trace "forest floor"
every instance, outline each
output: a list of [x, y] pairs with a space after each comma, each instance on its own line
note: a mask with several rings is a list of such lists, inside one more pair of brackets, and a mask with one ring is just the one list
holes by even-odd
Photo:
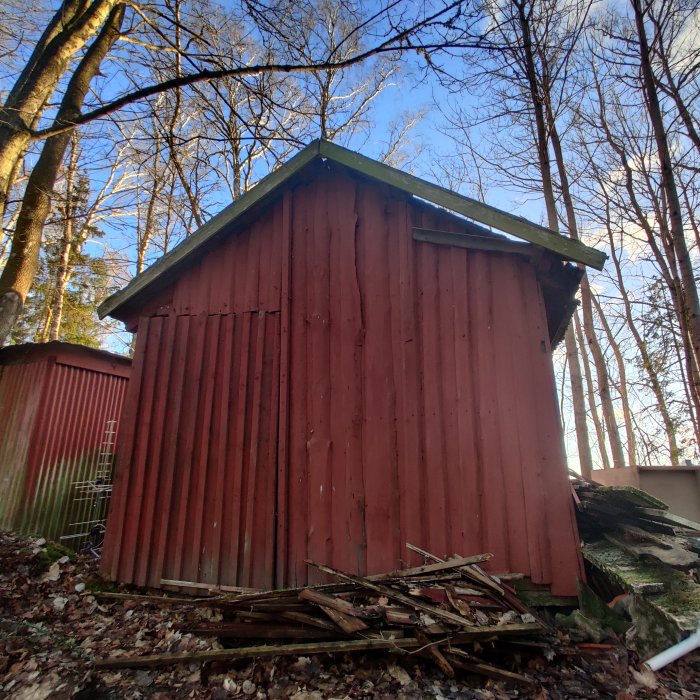
[[[523, 698], [553, 699], [600, 698], [627, 700], [634, 698], [700, 698], [700, 654], [691, 655], [656, 674], [640, 672], [640, 661], [621, 645], [584, 650], [560, 633], [549, 659], [530, 655], [516, 670], [533, 678], [533, 686], [525, 688], [466, 674], [449, 680], [430, 662], [414, 655], [397, 656], [384, 653], [280, 658], [253, 661], [193, 663], [152, 669], [100, 670], [93, 668], [94, 660], [119, 654], [185, 652], [221, 648], [216, 638], [203, 638], [177, 631], [189, 615], [186, 607], [173, 608], [147, 605], [132, 600], [104, 601], [98, 593], [106, 587], [97, 574], [95, 560], [81, 557], [73, 560], [43, 541], [0, 532], [0, 697], [21, 700], [77, 698], [149, 698], [164, 700], [171, 698], [225, 698], [319, 700], [326, 698], [476, 698], [480, 699]], [[199, 607], [197, 615], [217, 614]]]

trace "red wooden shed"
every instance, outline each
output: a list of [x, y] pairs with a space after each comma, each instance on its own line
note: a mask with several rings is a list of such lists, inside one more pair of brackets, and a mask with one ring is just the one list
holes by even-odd
[[[314, 579], [303, 561], [308, 558], [365, 575], [419, 562], [405, 548], [406, 541], [437, 554], [492, 552], [491, 570], [521, 572], [561, 595], [575, 594], [581, 566], [552, 371], [551, 348], [569, 322], [581, 271], [566, 260], [601, 267], [605, 255], [535, 225], [329, 143], [317, 140], [103, 304], [101, 311], [124, 321], [137, 335], [133, 374], [126, 399], [113, 496], [102, 563], [103, 572], [120, 581], [158, 587], [164, 581], [255, 587], [298, 585]], [[525, 242], [490, 232], [468, 218], [515, 235]]]
[[85, 487], [103, 467], [111, 472], [112, 463], [102, 446], [111, 444], [116, 434], [131, 367], [129, 358], [89, 347], [61, 342], [51, 342], [42, 344], [23, 344], [0, 349], [0, 512], [0, 527], [63, 541], [67, 545], [77, 547], [85, 540], [93, 520], [103, 519], [106, 513], [104, 488], [99, 498], [91, 498]]

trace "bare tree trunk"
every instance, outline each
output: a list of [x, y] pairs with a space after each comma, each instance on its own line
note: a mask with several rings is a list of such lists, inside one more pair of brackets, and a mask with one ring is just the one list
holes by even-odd
[[[24, 69], [8, 94], [4, 104], [0, 110], [0, 203], [6, 201], [18, 163], [22, 158], [31, 139], [30, 132], [66, 70], [71, 59], [104, 24], [118, 0], [65, 0], [41, 37]], [[23, 301], [21, 294], [0, 297], [0, 319], [6, 315], [9, 308], [19, 307]], [[0, 320], [0, 337], [6, 336]]]
[[683, 292], [676, 265], [676, 258], [668, 229], [664, 221], [664, 214], [657, 202], [650, 178], [646, 177], [648, 194], [653, 204], [655, 217], [660, 229], [659, 234], [654, 230], [647, 219], [646, 211], [638, 199], [634, 184], [634, 176], [630, 163], [630, 158], [622, 144], [618, 143], [609, 126], [607, 114], [605, 92], [596, 76], [596, 89], [600, 108], [597, 115], [598, 123], [603, 132], [608, 143], [619, 159], [620, 167], [625, 176], [625, 189], [637, 223], [644, 232], [650, 249], [658, 266], [670, 295], [674, 308], [674, 314], [678, 322], [684, 353], [683, 363], [686, 369], [687, 381], [684, 386], [690, 397], [689, 408], [692, 414], [695, 428], [696, 440], [700, 444], [699, 428], [700, 424], [700, 375], [688, 331], [687, 318], [683, 311], [682, 297]]
[[[637, 327], [632, 310], [610, 222], [609, 208], [606, 195], [606, 225], [612, 260], [616, 275], [617, 285], [625, 311], [627, 325], [634, 339], [642, 361], [642, 365], [649, 379], [651, 389], [656, 399], [658, 409], [663, 421], [668, 441], [670, 462], [673, 466], [679, 464], [680, 452], [677, 444], [676, 433], [676, 428], [670, 415], [663, 390], [645, 343]], [[631, 459], [629, 464], [635, 464]]]
[[51, 308], [51, 322], [49, 332], [49, 340], [58, 340], [60, 332], [66, 291], [70, 277], [71, 261], [75, 247], [74, 235], [75, 231], [75, 216], [74, 183], [77, 166], [78, 153], [77, 132], [73, 131], [71, 135], [71, 148], [66, 173], [66, 184], [65, 203], [63, 209], [63, 228], [61, 256], [59, 260], [56, 281]]
[[[607, 430], [608, 439], [610, 443], [614, 466], [620, 468], [625, 466], [624, 456], [610, 391], [610, 384], [606, 361], [595, 331], [593, 320], [592, 295], [587, 274], [584, 270], [580, 288], [581, 292], [583, 323], [586, 339], [592, 355], [596, 372], [598, 392], [601, 400], [601, 406]], [[563, 152], [550, 102], [547, 100], [546, 104], [550, 135], [559, 177], [559, 182], [565, 207], [569, 235], [578, 241], [580, 237]], [[628, 434], [633, 428], [629, 424], [627, 428]]]
[[625, 362], [618, 343], [611, 329], [603, 309], [596, 297], [595, 294], [591, 293], [591, 300], [596, 310], [607, 339], [609, 345], [613, 352], [617, 363], [619, 376], [619, 393], [625, 420], [625, 427], [627, 442], [628, 465], [633, 465], [637, 464], [637, 453], [636, 440], [634, 432], [634, 424], [628, 396]]
[[574, 326], [571, 322], [565, 333], [565, 343], [567, 359], [570, 370], [570, 383], [572, 390], [572, 396], [574, 420], [581, 473], [584, 478], [590, 480], [592, 476], [593, 464], [588, 429], [581, 368], [579, 361], [579, 354], [576, 342]]
[[[591, 375], [590, 367], [588, 363], [584, 363], [584, 373], [587, 389], [587, 394], [590, 416], [595, 428], [597, 438], [598, 448], [601, 458], [602, 465], [604, 469], [609, 469], [611, 465], [607, 451], [604, 429], [599, 417], [595, 397], [596, 393], [594, 387]], [[581, 348], [585, 347], [582, 329], [577, 315], [574, 315], [573, 319], [578, 343]]]
[[[514, 0], [514, 4], [517, 9], [524, 56], [526, 77], [535, 120], [536, 147], [549, 228], [556, 232], [560, 230], [548, 147], [549, 136], [545, 114], [545, 107], [537, 77], [533, 52], [532, 40], [526, 4], [523, 0]], [[565, 335], [566, 350], [570, 368], [571, 387], [577, 443], [581, 471], [583, 476], [589, 478], [593, 467], [586, 417], [584, 390], [581, 375], [578, 350], [573, 330], [570, 326]], [[587, 361], [584, 355], [583, 362]]]
[[673, 247], [676, 257], [682, 286], [681, 303], [681, 312], [686, 322], [696, 367], [700, 367], [700, 301], [690, 256], [685, 238], [684, 225], [681, 204], [673, 171], [670, 147], [661, 109], [654, 76], [644, 18], [647, 10], [642, 6], [642, 0], [631, 0], [637, 31], [642, 83], [646, 101], [646, 105], [656, 143], [661, 172], [661, 187], [667, 203], [669, 228]]
[[[15, 321], [21, 311], [25, 298], [31, 287], [38, 266], [43, 227], [50, 210], [52, 192], [71, 134], [66, 131], [47, 139], [37, 162], [28, 181], [14, 235], [9, 257], [0, 279], [0, 345], [4, 344]], [[72, 124], [79, 114], [91, 81], [98, 71], [101, 63], [117, 38], [124, 14], [124, 6], [120, 6], [111, 12], [99, 34], [78, 65], [69, 83], [55, 120], [56, 124]], [[2, 141], [0, 137], [0, 160], [2, 160]], [[2, 185], [2, 176], [0, 172], [0, 188]]]

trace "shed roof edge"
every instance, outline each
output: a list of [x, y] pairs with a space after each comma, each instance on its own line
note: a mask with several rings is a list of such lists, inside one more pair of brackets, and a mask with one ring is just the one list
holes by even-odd
[[198, 230], [132, 280], [123, 288], [106, 299], [98, 308], [100, 318], [107, 316], [141, 292], [164, 273], [212, 238], [225, 226], [233, 222], [290, 179], [312, 161], [318, 158], [329, 159], [373, 179], [394, 187], [439, 206], [552, 251], [569, 260], [601, 270], [607, 256], [603, 252], [524, 219], [417, 177], [330, 142], [318, 139], [312, 142], [282, 166], [265, 177], [250, 190], [211, 219]]

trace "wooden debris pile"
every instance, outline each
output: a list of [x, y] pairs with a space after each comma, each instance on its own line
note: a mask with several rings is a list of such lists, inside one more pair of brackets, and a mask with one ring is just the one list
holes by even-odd
[[[508, 651], [542, 650], [548, 644], [532, 638], [547, 632], [548, 626], [523, 604], [506, 581], [487, 574], [479, 565], [490, 558], [489, 554], [443, 560], [408, 545], [432, 562], [420, 567], [365, 577], [354, 576], [311, 561], [308, 565], [338, 580], [333, 583], [286, 590], [217, 597], [200, 602], [221, 611], [221, 621], [182, 625], [181, 632], [221, 638], [230, 647], [187, 654], [166, 654], [147, 656], [120, 656], [96, 661], [96, 668], [145, 667], [187, 662], [378, 650], [429, 657], [448, 677], [454, 677], [456, 669], [517, 683], [530, 683], [529, 678], [492, 662], [492, 657], [501, 658]], [[488, 662], [482, 652], [488, 652]]]
[[625, 644], [645, 659], [676, 643], [700, 627], [700, 586], [698, 582], [700, 543], [700, 524], [669, 512], [667, 505], [644, 491], [631, 487], [607, 487], [576, 479], [573, 485], [579, 528], [584, 544], [582, 552], [587, 563], [588, 581], [595, 593], [632, 624], [625, 636]]
[[579, 528], [585, 542], [603, 538], [626, 553], [642, 561], [656, 562], [682, 570], [697, 569], [700, 562], [700, 524], [670, 513], [666, 504], [642, 490], [631, 487], [607, 487], [577, 479], [574, 483], [574, 498], [577, 505]]

